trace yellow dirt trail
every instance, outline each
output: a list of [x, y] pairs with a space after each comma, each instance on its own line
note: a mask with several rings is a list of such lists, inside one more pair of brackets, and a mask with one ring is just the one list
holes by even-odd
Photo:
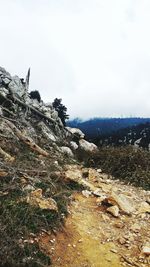
[[119, 267], [123, 266], [120, 261], [120, 256], [116, 253], [114, 253], [116, 248], [114, 243], [108, 242], [103, 243], [104, 237], [105, 239], [105, 234], [102, 230], [101, 225], [99, 208], [96, 207], [95, 202], [95, 198], [93, 197], [86, 198], [81, 195], [83, 194], [76, 194], [75, 199], [70, 207], [70, 211], [71, 215], [66, 219], [65, 229], [61, 232], [57, 234], [55, 244], [50, 247], [50, 243], [48, 239], [45, 238], [45, 248], [47, 252], [49, 251], [53, 262], [52, 266], [55, 267]]

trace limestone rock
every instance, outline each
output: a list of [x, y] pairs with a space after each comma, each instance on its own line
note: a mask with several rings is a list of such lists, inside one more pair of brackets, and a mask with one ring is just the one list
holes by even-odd
[[91, 197], [92, 192], [88, 190], [83, 190], [82, 193], [82, 195], [86, 197], [87, 199], [90, 195]]
[[83, 139], [82, 138], [79, 142], [79, 145], [80, 149], [84, 151], [89, 153], [96, 152], [98, 148], [97, 147], [96, 145], [87, 141]]
[[53, 110], [52, 114], [51, 112], [51, 116], [55, 121], [58, 117], [58, 112], [55, 110]]
[[98, 188], [92, 193], [96, 196], [101, 197], [102, 195], [102, 190]]
[[45, 137], [50, 140], [54, 142], [56, 142], [56, 140], [57, 140], [55, 135], [52, 130], [48, 127], [46, 125], [42, 120], [39, 124], [38, 122], [38, 128], [40, 129], [44, 136]]
[[108, 208], [107, 207], [107, 211], [113, 215], [115, 217], [119, 217], [119, 209], [117, 205], [113, 206], [112, 206]]
[[135, 208], [129, 199], [123, 194], [117, 194], [114, 192], [112, 192], [111, 196], [107, 198], [108, 203], [113, 204], [111, 205], [116, 205], [125, 213], [129, 215], [133, 213], [134, 211], [135, 213]]
[[66, 127], [66, 128], [71, 134], [75, 134], [79, 139], [81, 139], [85, 137], [85, 135], [80, 129], [76, 128]]
[[8, 85], [10, 83], [11, 79], [6, 77], [2, 78], [3, 83], [6, 85]]
[[0, 67], [0, 76], [4, 76], [11, 77], [10, 73], [6, 71], [3, 67]]
[[70, 170], [72, 169], [68, 169], [65, 173], [65, 176], [66, 180], [70, 180], [77, 181], [77, 182], [82, 179], [82, 171], [78, 169], [74, 170], [75, 169]]
[[12, 93], [13, 93], [21, 97], [24, 95], [26, 90], [24, 85], [22, 83], [19, 77], [18, 76], [14, 76], [13, 78], [12, 76], [12, 79], [8, 86]]
[[46, 209], [51, 210], [58, 211], [57, 203], [51, 198], [44, 198], [42, 195], [42, 189], [38, 189], [34, 191], [33, 191], [28, 195], [27, 199], [27, 203], [28, 203], [33, 206], [36, 206], [42, 209]]
[[78, 148], [78, 144], [77, 146], [76, 142], [72, 141], [71, 140], [70, 145], [73, 150], [77, 150]]
[[60, 149], [62, 152], [64, 154], [72, 158], [74, 157], [74, 155], [72, 151], [69, 147], [62, 146]]
[[150, 254], [150, 243], [146, 243], [143, 247], [142, 250], [143, 254], [147, 255], [148, 257]]

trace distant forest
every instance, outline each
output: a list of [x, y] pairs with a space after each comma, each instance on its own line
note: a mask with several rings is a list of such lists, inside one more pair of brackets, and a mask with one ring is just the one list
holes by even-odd
[[150, 118], [96, 118], [90, 119], [86, 121], [83, 121], [77, 118], [78, 119], [71, 120], [67, 122], [67, 126], [78, 128], [82, 130], [85, 134], [87, 139], [89, 140], [98, 139], [104, 136], [112, 135], [113, 134], [119, 130], [127, 128], [134, 126], [136, 126], [140, 124], [144, 124], [148, 122], [150, 123]]

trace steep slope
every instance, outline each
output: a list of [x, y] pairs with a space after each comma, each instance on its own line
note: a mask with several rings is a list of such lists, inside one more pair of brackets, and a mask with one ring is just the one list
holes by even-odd
[[[1, 249], [0, 250], [0, 266], [20, 266], [48, 266], [50, 263], [50, 259], [40, 248], [36, 240], [36, 236], [43, 231], [55, 231], [62, 226], [64, 218], [67, 214], [67, 203], [76, 183], [66, 183], [64, 179], [63, 172], [64, 164], [76, 162], [76, 154], [80, 151], [88, 150], [91, 151], [97, 147], [83, 140], [83, 133], [77, 135], [78, 129], [73, 134], [71, 128], [65, 128], [60, 119], [57, 112], [51, 104], [45, 104], [43, 101], [39, 102], [35, 99], [31, 99], [28, 92], [29, 82], [29, 71], [25, 81], [17, 76], [12, 77], [5, 69], [0, 68], [0, 173], [1, 183], [0, 187], [1, 205], [0, 238]], [[35, 242], [32, 242], [32, 237], [35, 237]], [[72, 141], [75, 137], [76, 141]]]
[[106, 174], [92, 168], [85, 168], [77, 159], [77, 155], [81, 157], [82, 161], [86, 158], [87, 162], [91, 161], [91, 157], [99, 151], [95, 145], [84, 140], [84, 135], [79, 129], [71, 128], [65, 128], [52, 105], [30, 99], [28, 91], [29, 81], [29, 71], [25, 82], [17, 76], [12, 76], [2, 68], [0, 68], [0, 175], [1, 182], [0, 189], [1, 204], [0, 235], [0, 267], [46, 267], [50, 266], [91, 267], [128, 266], [128, 264], [135, 266], [146, 267], [149, 263], [149, 243], [150, 239], [149, 228], [149, 219], [150, 207], [149, 192], [122, 184]]

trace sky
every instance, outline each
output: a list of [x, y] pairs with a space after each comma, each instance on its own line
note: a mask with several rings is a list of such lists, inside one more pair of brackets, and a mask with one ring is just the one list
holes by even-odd
[[62, 98], [62, 101], [68, 109], [68, 113], [71, 118], [79, 117], [85, 119], [96, 117], [128, 117], [132, 116], [145, 117], [150, 117], [150, 4], [150, 0], [24, 0], [0, 0], [0, 65], [13, 75], [17, 74], [20, 78], [25, 77], [29, 67], [31, 67], [30, 90], [38, 90], [42, 98], [45, 102], [51, 102], [56, 98]]

